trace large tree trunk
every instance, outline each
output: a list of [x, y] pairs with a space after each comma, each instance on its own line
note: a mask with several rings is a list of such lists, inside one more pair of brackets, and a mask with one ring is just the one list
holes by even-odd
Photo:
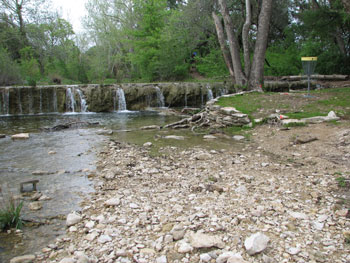
[[267, 47], [270, 20], [272, 9], [272, 0], [263, 0], [261, 10], [259, 15], [258, 28], [258, 33], [255, 46], [253, 61], [250, 76], [250, 84], [249, 82], [250, 89], [256, 89], [261, 90], [261, 86], [263, 83], [264, 69], [265, 55]]
[[227, 6], [226, 0], [219, 0], [219, 3], [221, 11], [224, 21], [224, 23], [227, 35], [232, 59], [232, 63], [236, 82], [239, 85], [246, 85], [247, 81], [247, 80], [243, 72], [241, 63], [240, 58], [240, 49], [238, 41], [235, 35], [234, 28]]
[[251, 24], [251, 5], [250, 0], [246, 0], [246, 18], [245, 23], [243, 27], [242, 36], [243, 47], [244, 55], [245, 76], [249, 79], [250, 71], [250, 60], [249, 41], [249, 31]]
[[223, 54], [224, 60], [229, 71], [231, 77], [234, 79], [234, 72], [232, 64], [232, 60], [228, 49], [226, 45], [226, 41], [223, 27], [222, 26], [220, 19], [216, 14], [215, 12], [212, 12], [212, 16], [214, 20], [215, 25], [219, 43]]

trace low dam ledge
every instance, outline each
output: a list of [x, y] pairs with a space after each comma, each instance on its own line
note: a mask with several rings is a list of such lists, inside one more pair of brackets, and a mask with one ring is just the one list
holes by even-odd
[[131, 110], [134, 111], [145, 110], [149, 108], [176, 107], [203, 107], [208, 100], [230, 93], [235, 93], [235, 87], [231, 84], [222, 82], [210, 83], [135, 83], [104, 85], [91, 84], [39, 86], [35, 87], [20, 86], [0, 87], [0, 115], [16, 115], [78, 112], [107, 112]]

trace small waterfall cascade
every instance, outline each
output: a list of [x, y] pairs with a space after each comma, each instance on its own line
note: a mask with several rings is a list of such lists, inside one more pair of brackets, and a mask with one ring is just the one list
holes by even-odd
[[209, 85], [206, 86], [207, 92], [207, 100], [209, 101], [213, 99], [214, 99], [213, 93]]
[[34, 114], [34, 111], [33, 107], [34, 103], [33, 94], [33, 90], [31, 89], [29, 89], [28, 96], [28, 100], [29, 114]]
[[5, 89], [3, 97], [4, 99], [4, 113], [7, 115], [9, 115], [9, 110], [10, 106], [9, 108], [10, 102], [10, 96], [9, 89]]
[[227, 94], [228, 93], [227, 89], [223, 87], [224, 88], [220, 88], [219, 91], [219, 96], [222, 96]]
[[23, 114], [23, 110], [21, 96], [21, 88], [19, 88], [18, 91], [18, 95], [17, 97], [19, 113], [21, 115]]
[[81, 90], [80, 89], [76, 89], [80, 99], [81, 111], [82, 113], [86, 113], [88, 110], [88, 106], [85, 98]]
[[126, 111], [127, 109], [126, 101], [124, 92], [122, 88], [118, 88], [116, 91], [116, 96], [118, 99], [118, 111]]
[[68, 111], [75, 112], [76, 100], [75, 102], [74, 95], [74, 90], [75, 88], [74, 87], [70, 88], [71, 87], [67, 88], [66, 93], [66, 110]]
[[204, 104], [204, 99], [203, 88], [200, 89], [201, 99], [201, 108], [203, 108]]
[[187, 108], [187, 97], [188, 91], [188, 87], [186, 87], [185, 92], [185, 108]]
[[42, 108], [42, 90], [40, 87], [39, 92], [39, 114], [42, 114], [43, 113]]
[[54, 88], [53, 93], [53, 99], [52, 97], [53, 103], [52, 101], [53, 107], [53, 112], [58, 112], [57, 105], [57, 90], [58, 89]]
[[158, 86], [156, 86], [154, 87], [156, 91], [157, 99], [158, 107], [160, 108], [164, 108], [165, 106], [165, 101], [164, 96], [162, 92]]

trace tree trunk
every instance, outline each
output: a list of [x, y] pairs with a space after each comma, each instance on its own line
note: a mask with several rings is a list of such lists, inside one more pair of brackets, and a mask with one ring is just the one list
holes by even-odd
[[225, 36], [224, 34], [224, 30], [222, 26], [221, 22], [219, 18], [214, 11], [213, 13], [212, 11], [212, 16], [214, 20], [215, 25], [219, 43], [221, 48], [226, 65], [229, 71], [231, 77], [234, 79], [234, 71], [233, 69], [231, 57], [228, 49], [227, 49]]
[[270, 19], [272, 11], [272, 0], [263, 0], [261, 10], [259, 15], [258, 28], [258, 32], [255, 47], [253, 61], [250, 76], [250, 84], [249, 82], [250, 89], [256, 89], [261, 90], [261, 86], [263, 83], [264, 69], [265, 55], [267, 47]]
[[243, 47], [244, 55], [245, 74], [248, 79], [249, 79], [250, 71], [250, 61], [249, 42], [249, 31], [251, 24], [251, 5], [250, 0], [246, 0], [246, 19], [243, 27], [242, 36]]
[[241, 63], [240, 58], [240, 49], [239, 44], [234, 32], [234, 28], [227, 6], [226, 0], [219, 0], [220, 9], [224, 19], [224, 23], [228, 39], [232, 61], [235, 79], [237, 84], [240, 85], [244, 85], [248, 82], [247, 81], [246, 77], [243, 72]]
[[22, 11], [23, 5], [23, 1], [20, 1], [16, 0], [16, 4], [15, 2], [16, 8], [16, 13], [18, 17], [19, 27], [20, 32], [24, 42], [25, 43], [27, 42], [25, 28]]
[[343, 56], [347, 56], [347, 52], [344, 40], [342, 37], [339, 27], [337, 27], [335, 32], [334, 34], [338, 47], [340, 51]]
[[343, 6], [344, 4], [344, 8], [348, 14], [349, 12], [350, 14], [350, 4], [349, 0], [342, 0]]

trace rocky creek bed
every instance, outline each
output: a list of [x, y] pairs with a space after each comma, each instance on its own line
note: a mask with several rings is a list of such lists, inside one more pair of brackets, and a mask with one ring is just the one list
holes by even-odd
[[[349, 188], [340, 188], [336, 180], [337, 175], [350, 176], [350, 122], [343, 122], [339, 125], [321, 123], [285, 130], [277, 126], [262, 125], [254, 129], [249, 141], [244, 141], [237, 150], [210, 150], [198, 147], [189, 148], [185, 150], [174, 147], [160, 147], [158, 156], [151, 155], [151, 146], [138, 146], [111, 140], [103, 151], [99, 153], [98, 169], [94, 177], [96, 191], [82, 203], [82, 212], [68, 215], [66, 234], [31, 257], [32, 262], [158, 262], [214, 262], [218, 263], [253, 262], [350, 262], [349, 233], [350, 229], [349, 206]], [[317, 140], [307, 140], [312, 134]]]

